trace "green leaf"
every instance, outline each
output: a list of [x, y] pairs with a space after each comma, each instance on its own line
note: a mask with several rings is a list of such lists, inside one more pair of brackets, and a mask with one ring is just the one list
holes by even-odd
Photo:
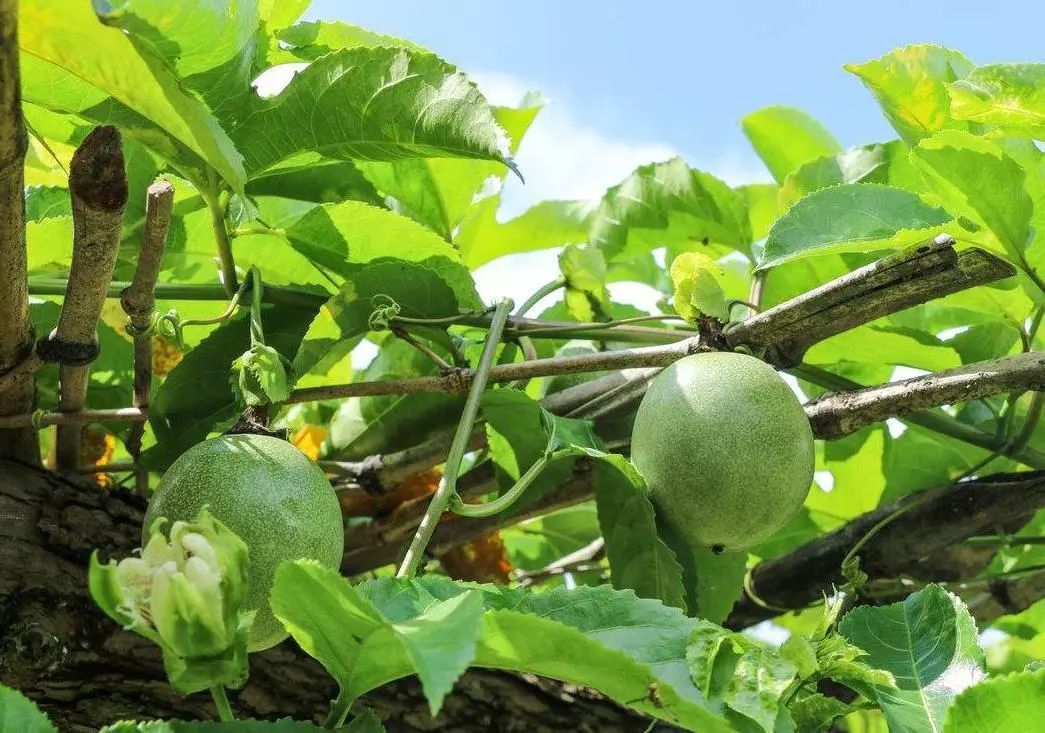
[[1045, 63], [1007, 63], [981, 66], [976, 68], [963, 79], [949, 84], [947, 88], [951, 102], [951, 113], [955, 118], [987, 125], [995, 125], [1005, 128], [1007, 132], [1040, 140], [1045, 139]]
[[[696, 621], [687, 648], [687, 659], [694, 682], [709, 699], [720, 700], [733, 712], [754, 723], [757, 730], [772, 733], [777, 730], [781, 715], [786, 721], [789, 716], [780, 699], [797, 675], [798, 669], [774, 650], [765, 648], [743, 635], [727, 631], [707, 621]], [[748, 722], [741, 730], [751, 729]]]
[[[447, 241], [453, 241], [458, 225], [470, 211], [477, 197], [500, 184], [507, 172], [507, 168], [498, 162], [445, 158], [416, 158], [390, 162], [362, 162], [358, 164], [364, 175], [386, 196], [391, 197], [394, 209], [431, 229]], [[502, 107], [493, 108], [495, 120], [509, 137], [509, 154], [514, 155], [519, 144], [543, 105], [541, 100], [524, 100], [525, 106], [518, 109]]]
[[531, 207], [521, 214], [504, 222], [499, 222], [496, 215], [502, 197], [498, 194], [475, 203], [463, 220], [454, 240], [468, 266], [474, 269], [501, 256], [557, 247], [567, 244], [587, 242], [594, 203], [585, 201], [543, 201]]
[[779, 199], [781, 208], [785, 210], [808, 193], [840, 184], [864, 182], [875, 183], [889, 183], [888, 172], [890, 163], [896, 155], [906, 155], [906, 150], [899, 142], [884, 144], [874, 144], [854, 147], [837, 154], [812, 160], [802, 165], [787, 176], [780, 188]]
[[[694, 730], [726, 733], [731, 728], [706, 706], [704, 698], [689, 680], [685, 654], [692, 622], [675, 609], [607, 587], [581, 587], [569, 592], [554, 589], [538, 594], [498, 587], [461, 584], [433, 576], [411, 580], [389, 578], [368, 582], [354, 588], [336, 572], [313, 563], [299, 562], [281, 566], [272, 595], [272, 606], [297, 642], [346, 685], [343, 692], [352, 699], [387, 681], [411, 674], [416, 670], [393, 629], [416, 618], [423, 620], [435, 605], [466, 593], [480, 595], [484, 607], [473, 665], [536, 674], [594, 688], [614, 700], [656, 718]], [[650, 700], [650, 684], [657, 692], [657, 702]]]
[[565, 281], [564, 299], [569, 313], [579, 321], [588, 322], [609, 317], [610, 295], [606, 288], [607, 266], [602, 250], [594, 246], [570, 244], [563, 248], [558, 258], [559, 267]]
[[338, 21], [320, 21], [316, 22], [301, 22], [284, 29], [277, 34], [279, 41], [288, 47], [287, 52], [297, 59], [313, 61], [334, 51], [352, 48], [382, 46], [401, 47], [420, 52], [428, 52], [424, 47], [400, 38], [382, 34], [354, 25]]
[[757, 241], [765, 238], [772, 224], [782, 212], [779, 203], [779, 187], [775, 184], [767, 184], [763, 183], [740, 186], [734, 189], [742, 199], [746, 205], [753, 241]]
[[602, 249], [608, 263], [628, 260], [662, 246], [685, 250], [712, 247], [709, 251], [722, 254], [732, 251], [747, 252], [751, 242], [751, 232], [746, 207], [738, 194], [715, 176], [690, 168], [680, 157], [669, 161], [642, 166], [623, 182], [607, 191], [592, 218], [589, 241]]
[[[151, 402], [149, 419], [157, 439], [157, 445], [142, 453], [143, 464], [154, 470], [163, 469], [185, 450], [231, 419], [235, 415], [236, 399], [228, 378], [230, 366], [249, 344], [249, 325], [247, 319], [240, 318], [215, 330], [197, 346], [189, 351], [156, 391]], [[264, 320], [267, 343], [285, 357], [294, 353], [315, 313], [315, 309], [282, 305], [265, 311]]]
[[[441, 430], [451, 428], [457, 421], [463, 408], [464, 396], [438, 392], [406, 395], [389, 395], [342, 400], [330, 423], [330, 443], [337, 455], [349, 460], [360, 460], [370, 455], [412, 446]], [[429, 357], [400, 339], [388, 339], [381, 346], [376, 357], [357, 377], [364, 381], [438, 375], [438, 369]], [[443, 357], [449, 359], [449, 355], [438, 347], [433, 347]]]
[[[459, 315], [460, 310], [480, 307], [467, 270], [457, 262], [442, 254], [425, 257], [426, 251], [421, 248], [417, 263], [401, 259], [380, 258], [353, 268], [344, 267], [346, 278], [339, 291], [324, 304], [309, 328], [293, 361], [294, 373], [304, 374], [322, 362], [327, 363], [348, 353], [372, 327], [371, 316], [378, 310], [394, 302], [398, 315], [406, 317], [441, 318]], [[412, 226], [422, 229], [419, 225], [404, 219]], [[406, 255], [411, 254], [404, 248], [400, 252]]]
[[610, 565], [612, 585], [618, 589], [633, 589], [638, 597], [659, 599], [667, 605], [687, 609], [683, 583], [683, 569], [674, 553], [657, 534], [654, 508], [648, 497], [645, 482], [632, 464], [621, 455], [602, 453], [595, 462], [593, 479], [599, 522], [606, 545], [606, 553]]
[[932, 371], [939, 371], [959, 366], [962, 360], [951, 346], [926, 333], [903, 328], [869, 325], [847, 331], [820, 342], [809, 349], [803, 360], [811, 364], [831, 366], [843, 361], [900, 365]]
[[246, 194], [253, 196], [273, 196], [319, 203], [334, 203], [350, 200], [360, 201], [376, 206], [383, 206], [383, 200], [371, 184], [362, 174], [356, 165], [348, 161], [331, 161], [307, 154], [279, 166], [271, 168], [261, 175], [249, 181], [246, 187]]
[[766, 269], [794, 259], [844, 252], [871, 252], [879, 250], [904, 248], [923, 241], [943, 231], [954, 220], [946, 212], [923, 202], [916, 194], [901, 189], [875, 184], [858, 183], [840, 185], [815, 191], [795, 203], [771, 228], [758, 264], [760, 269]]
[[869, 666], [890, 672], [895, 678], [897, 690], [875, 688], [879, 703], [892, 731], [899, 732], [941, 731], [947, 710], [959, 693], [983, 679], [983, 655], [977, 644], [976, 624], [961, 600], [936, 585], [930, 585], [901, 602], [885, 606], [856, 608], [844, 617], [839, 627], [840, 634], [867, 653]]
[[928, 44], [900, 47], [878, 59], [859, 64], [846, 64], [845, 69], [858, 77], [876, 97], [885, 115], [904, 141], [910, 146], [942, 129], [968, 130], [968, 123], [952, 118], [948, 85], [969, 75], [975, 67], [962, 54], [944, 47]]
[[[468, 79], [434, 55], [384, 47], [362, 47], [326, 54], [297, 75], [282, 93], [269, 99], [259, 99], [232, 134], [245, 156], [245, 166], [252, 176], [303, 151], [318, 152], [333, 158], [388, 161], [419, 157], [460, 157], [507, 162], [508, 142], [484, 98]], [[302, 110], [307, 110], [308, 120], [302, 120]]]
[[701, 315], [708, 315], [725, 322], [729, 319], [728, 308], [725, 295], [718, 281], [725, 275], [722, 267], [710, 257], [698, 252], [684, 252], [675, 258], [671, 265], [670, 274], [674, 288], [672, 304], [677, 312], [688, 321], [693, 322]]
[[56, 733], [57, 730], [33, 702], [15, 690], [0, 684], [0, 733]]
[[252, 406], [277, 404], [286, 400], [290, 394], [292, 378], [287, 372], [287, 366], [277, 350], [264, 344], [255, 344], [233, 362], [230, 382], [237, 399], [237, 403]]
[[260, 21], [258, 0], [226, 0], [218, 3], [202, 0], [172, 3], [161, 0], [96, 0], [94, 4], [101, 21], [107, 25], [124, 30], [142, 55], [150, 54], [160, 59], [172, 68], [185, 87], [197, 92], [220, 119], [233, 118], [253, 94], [251, 86], [256, 37]]
[[812, 693], [798, 698], [788, 706], [800, 733], [824, 733], [830, 729], [833, 722], [838, 718], [846, 715], [853, 709], [851, 705], [833, 697], [829, 697], [819, 693]]
[[840, 152], [842, 147], [826, 128], [805, 112], [794, 108], [782, 106], [770, 106], [745, 116], [740, 122], [745, 134], [778, 183], [783, 183], [787, 176], [809, 161]]
[[931, 193], [951, 214], [968, 218], [992, 232], [1006, 253], [1018, 261], [1030, 240], [1031, 232], [1030, 222], [1034, 206], [1024, 187], [1026, 174], [1022, 167], [993, 142], [964, 132], [945, 130], [920, 142], [911, 152], [912, 160], [931, 186]]
[[719, 624], [726, 618], [741, 595], [746, 572], [747, 552], [731, 552], [715, 553], [704, 547], [692, 545], [667, 523], [658, 517], [658, 534], [681, 566], [686, 610], [690, 616], [701, 618]]
[[527, 571], [539, 570], [570, 553], [588, 545], [602, 535], [593, 501], [565, 509], [502, 529], [500, 535], [505, 544], [509, 559], [513, 567]]
[[203, 162], [215, 169], [233, 187], [242, 187], [245, 179], [242, 158], [235, 146], [203, 103], [183, 90], [181, 81], [151, 53], [143, 55], [124, 31], [104, 26], [86, 3], [75, 0], [27, 0], [20, 4], [20, 39], [24, 100], [56, 111], [77, 114], [96, 124], [117, 124], [121, 131], [173, 160], [174, 164], [201, 172]]
[[1028, 671], [991, 678], [969, 688], [959, 694], [948, 711], [943, 729], [945, 733], [1026, 733], [1039, 727], [1045, 716], [1045, 667], [1032, 671]]

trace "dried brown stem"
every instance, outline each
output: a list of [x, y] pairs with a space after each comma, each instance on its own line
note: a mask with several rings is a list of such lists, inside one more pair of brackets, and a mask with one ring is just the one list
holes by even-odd
[[[77, 149], [71, 162], [69, 186], [72, 203], [74, 237], [69, 282], [57, 327], [48, 338], [48, 347], [61, 363], [59, 411], [78, 412], [84, 407], [89, 376], [89, 364], [97, 355], [96, 329], [117, 258], [123, 213], [128, 194], [120, 134], [114, 126], [103, 126], [94, 129]], [[73, 470], [77, 468], [81, 431], [81, 424], [59, 426], [56, 441], [57, 464], [60, 469]]]
[[[146, 210], [140, 253], [132, 283], [121, 294], [121, 304], [134, 330], [134, 379], [133, 406], [144, 410], [148, 408], [152, 377], [152, 336], [150, 332], [155, 304], [154, 290], [162, 262], [174, 199], [174, 187], [167, 181], [157, 181], [148, 188], [146, 194]], [[132, 425], [125, 443], [133, 460], [137, 462], [144, 432], [144, 422], [137, 422]], [[141, 492], [148, 488], [148, 472], [138, 469], [135, 473], [135, 486]]]
[[[24, 200], [24, 160], [28, 141], [21, 106], [18, 34], [18, 0], [0, 0], [0, 375], [20, 364], [33, 353], [34, 335], [29, 315]], [[33, 369], [24, 369], [0, 383], [0, 416], [22, 414], [32, 411], [34, 404]], [[34, 464], [40, 463], [39, 448], [35, 431], [23, 429], [0, 430], [0, 456]]]

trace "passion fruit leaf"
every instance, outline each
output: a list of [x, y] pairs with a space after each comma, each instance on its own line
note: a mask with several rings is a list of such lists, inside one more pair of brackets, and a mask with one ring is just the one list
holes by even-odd
[[594, 202], [575, 200], [554, 200], [537, 203], [522, 213], [504, 222], [498, 221], [497, 215], [502, 196], [498, 193], [474, 203], [462, 221], [454, 240], [468, 266], [474, 269], [501, 256], [551, 248], [567, 244], [587, 241]]
[[917, 44], [898, 48], [877, 59], [858, 64], [847, 64], [844, 68], [857, 76], [874, 95], [888, 120], [906, 143], [912, 145], [942, 129], [968, 130], [970, 124], [952, 117], [948, 85], [969, 75], [976, 67], [959, 52], [933, 44]]
[[[346, 355], [371, 328], [371, 315], [378, 304], [392, 300], [400, 306], [400, 315], [404, 317], [442, 318], [456, 315], [463, 309], [481, 309], [470, 275], [457, 259], [456, 252], [448, 256], [437, 254], [409, 262], [410, 251], [404, 247], [402, 251], [404, 258], [382, 258], [345, 270], [346, 278], [339, 291], [324, 304], [310, 326], [293, 360], [294, 371], [301, 375], [314, 368], [316, 364]], [[441, 248], [449, 247], [430, 232], [408, 220], [388, 214], [403, 221], [414, 233], [422, 232], [424, 237], [436, 240]], [[321, 219], [312, 219], [313, 231], [318, 235], [322, 230]], [[379, 238], [371, 241], [376, 245], [387, 240]]]
[[[711, 709], [688, 678], [685, 650], [692, 622], [679, 611], [608, 587], [581, 587], [568, 592], [554, 589], [538, 595], [496, 586], [463, 584], [437, 577], [373, 580], [354, 588], [336, 572], [298, 561], [281, 566], [273, 593], [272, 604], [294, 638], [344, 685], [343, 690], [351, 699], [386, 681], [416, 672], [393, 628], [414, 619], [423, 624], [431, 608], [463, 594], [475, 594], [483, 601], [473, 665], [542, 675], [593, 688], [652, 717], [694, 730], [726, 733], [732, 729]], [[443, 648], [449, 650], [456, 638], [446, 635]], [[656, 702], [650, 699], [650, 684], [658, 691]]]
[[[990, 231], [998, 243], [995, 247], [1007, 253], [1012, 260], [1019, 261], [1031, 237], [1031, 218], [1035, 205], [1025, 189], [1026, 173], [1020, 165], [1003, 151], [1000, 146], [985, 138], [954, 130], [944, 130], [920, 142], [911, 152], [911, 159], [931, 186], [932, 197], [940, 202], [952, 215], [966, 217]], [[978, 238], [977, 243], [991, 244]]]
[[[143, 452], [141, 458], [143, 465], [152, 470], [160, 470], [168, 466], [189, 447], [202, 440], [212, 431], [232, 421], [236, 413], [236, 398], [228, 378], [229, 365], [242, 353], [244, 345], [249, 343], [249, 325], [247, 319], [240, 318], [217, 328], [195, 348], [189, 350], [156, 391], [150, 404], [150, 423], [156, 436], [157, 444]], [[267, 343], [285, 357], [294, 353], [316, 313], [315, 309], [285, 305], [265, 312], [265, 334]]]
[[846, 252], [870, 252], [889, 249], [899, 249], [919, 243], [953, 227], [953, 218], [943, 210], [925, 203], [916, 194], [894, 187], [868, 183], [853, 183], [840, 185], [815, 191], [797, 202], [773, 224], [758, 262], [759, 269], [766, 269], [794, 259]]
[[742, 129], [756, 151], [778, 183], [783, 183], [787, 176], [809, 161], [840, 152], [841, 146], [829, 131], [809, 114], [801, 110], [784, 106], [770, 106], [747, 115], [741, 121]]
[[19, 692], [0, 683], [0, 733], [58, 733], [56, 729], [34, 703]]
[[951, 83], [947, 87], [951, 103], [951, 113], [955, 118], [1005, 128], [1006, 132], [1040, 140], [1045, 137], [1045, 63], [1003, 63], [979, 66], [961, 80]]
[[570, 314], [579, 321], [586, 322], [608, 318], [609, 304], [609, 294], [606, 288], [607, 268], [605, 257], [599, 248], [588, 245], [567, 244], [561, 251], [558, 260], [560, 270], [565, 281], [565, 303]]
[[[495, 120], [485, 98], [465, 75], [433, 54], [392, 47], [361, 47], [330, 52], [299, 73], [279, 95], [269, 99], [258, 99], [232, 135], [244, 155], [246, 169], [252, 175], [302, 151], [320, 152], [328, 157], [386, 161], [417, 157], [460, 157], [507, 162], [508, 150], [506, 135]], [[311, 124], [300, 125], [301, 109], [310, 111]]]
[[658, 535], [671, 551], [681, 567], [685, 603], [681, 607], [685, 608], [691, 616], [704, 619], [716, 624], [724, 621], [742, 594], [747, 565], [748, 553], [743, 551], [714, 553], [710, 549], [690, 543], [673, 530], [669, 522], [661, 520], [657, 524]]
[[781, 185], [779, 195], [780, 206], [784, 210], [808, 193], [839, 184], [864, 182], [877, 183], [889, 183], [889, 167], [893, 158], [907, 155], [907, 149], [902, 143], [895, 141], [887, 144], [875, 144], [852, 147], [836, 154], [814, 159], [802, 165], [791, 173]]
[[906, 733], [942, 731], [947, 711], [958, 694], [985, 678], [983, 653], [978, 645], [976, 624], [961, 600], [937, 585], [931, 584], [900, 602], [885, 606], [863, 606], [850, 611], [842, 620], [839, 627], [841, 635], [866, 653], [868, 666], [890, 672], [895, 679], [896, 689], [875, 686], [874, 691], [891, 730]]
[[951, 345], [941, 341], [932, 334], [923, 331], [892, 326], [869, 325], [849, 330], [820, 342], [808, 350], [802, 360], [807, 363], [832, 366], [845, 361], [873, 364], [882, 363], [905, 366], [930, 371], [940, 371], [958, 366], [962, 362]]
[[72, 0], [31, 0], [20, 5], [21, 18], [19, 44], [26, 52], [21, 71], [23, 99], [50, 110], [77, 115], [95, 124], [116, 124], [123, 134], [148, 146], [182, 170], [200, 178], [209, 165], [232, 187], [241, 190], [246, 178], [241, 154], [205, 104], [183, 87], [182, 80], [156, 56], [135, 44], [130, 34], [101, 24], [89, 4]]
[[696, 252], [685, 252], [676, 257], [671, 264], [670, 273], [674, 291], [672, 303], [676, 311], [688, 321], [695, 322], [700, 314], [711, 316], [723, 322], [728, 321], [729, 315], [725, 295], [718, 280], [724, 276], [723, 268], [709, 256]]
[[986, 730], [995, 733], [1025, 733], [1036, 728], [1045, 717], [1045, 667], [988, 679], [966, 689], [958, 695], [948, 710], [943, 728], [944, 733], [979, 733]]
[[669, 161], [639, 167], [629, 178], [607, 191], [592, 218], [589, 242], [602, 249], [608, 263], [627, 261], [661, 246], [695, 248], [709, 247], [715, 255], [736, 251], [747, 253], [752, 240], [747, 211], [741, 197], [717, 177], [689, 167], [683, 159], [676, 158]]

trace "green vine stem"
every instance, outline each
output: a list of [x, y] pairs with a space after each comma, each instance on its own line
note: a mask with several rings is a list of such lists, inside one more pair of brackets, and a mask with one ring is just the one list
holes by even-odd
[[250, 333], [251, 345], [265, 345], [265, 341], [262, 320], [262, 308], [264, 288], [260, 272], [257, 267], [251, 267], [245, 283], [249, 282], [251, 295], [250, 322]]
[[340, 728], [343, 724], [349, 713], [353, 700], [342, 690], [333, 702], [330, 710], [322, 725], [323, 728], [330, 729]]
[[211, 695], [216, 706], [219, 720], [223, 722], [234, 722], [236, 718], [232, 710], [223, 685], [216, 685], [209, 688]]
[[566, 282], [565, 278], [560, 276], [537, 289], [513, 314], [517, 317], [522, 317], [542, 299], [565, 286]]
[[198, 186], [201, 196], [209, 211], [220, 263], [224, 290], [229, 297], [238, 289], [238, 281], [229, 233], [226, 225], [224, 208], [221, 204], [215, 177], [211, 175], [211, 186]]
[[475, 518], [485, 518], [499, 514], [514, 505], [545, 468], [559, 456], [555, 453], [547, 455], [543, 455], [526, 470], [508, 491], [492, 501], [481, 504], [466, 504], [456, 492], [451, 497], [449, 503], [449, 509], [460, 516]]
[[474, 372], [463, 412], [455, 433], [444, 468], [444, 474], [439, 486], [432, 498], [397, 572], [395, 577], [410, 577], [415, 574], [440, 518], [446, 510], [451, 498], [456, 494], [456, 486], [460, 465], [468, 446], [481, 399], [501, 336], [509, 314], [514, 304], [510, 299], [499, 299], [496, 304], [482, 355]]

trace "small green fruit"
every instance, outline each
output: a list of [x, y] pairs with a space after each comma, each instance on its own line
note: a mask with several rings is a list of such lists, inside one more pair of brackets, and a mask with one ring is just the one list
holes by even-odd
[[658, 512], [658, 518], [688, 542], [717, 550], [743, 550], [767, 538], [787, 523], [803, 503], [811, 484], [814, 465], [814, 439], [800, 401], [772, 367], [753, 357], [732, 352], [694, 354], [671, 365], [653, 380], [637, 412], [632, 434], [631, 459], [644, 477]]
[[222, 436], [199, 443], [176, 460], [162, 478], [150, 501], [143, 526], [143, 541], [154, 518], [165, 517], [170, 521], [192, 521], [205, 504], [213, 515], [246, 542], [249, 554], [249, 577], [244, 609], [257, 610], [248, 645], [249, 651], [259, 651], [275, 645], [288, 636], [269, 608], [268, 598], [277, 568], [283, 561], [310, 558], [332, 568], [339, 568], [345, 544], [342, 515], [334, 490], [317, 465], [287, 441], [265, 436], [241, 434]]

